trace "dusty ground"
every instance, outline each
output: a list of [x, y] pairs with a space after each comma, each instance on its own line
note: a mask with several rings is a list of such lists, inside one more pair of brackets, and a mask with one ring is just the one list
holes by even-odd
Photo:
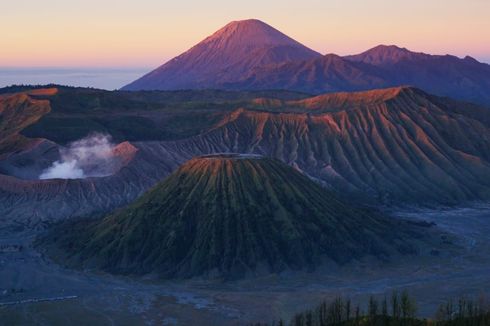
[[309, 274], [290, 274], [276, 275], [265, 278], [226, 283], [202, 281], [155, 282], [148, 280], [140, 280], [67, 270], [49, 262], [31, 247], [35, 232], [16, 233], [5, 230], [0, 232], [0, 325], [63, 325], [70, 324], [93, 325], [240, 325], [255, 321], [269, 321], [280, 317], [288, 319], [295, 312], [312, 306], [324, 299], [339, 295], [348, 296], [355, 301], [362, 300], [371, 294], [382, 296], [394, 289], [408, 289], [417, 300], [420, 314], [429, 317], [444, 299], [464, 294], [477, 296], [483, 293], [490, 293], [490, 204], [446, 210], [411, 210], [392, 212], [398, 216], [434, 221], [438, 228], [456, 235], [463, 249], [449, 257], [408, 259], [402, 263], [378, 265], [368, 263]]

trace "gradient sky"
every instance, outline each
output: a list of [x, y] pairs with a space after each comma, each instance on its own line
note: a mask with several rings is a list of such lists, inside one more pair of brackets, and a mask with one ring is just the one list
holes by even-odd
[[253, 0], [241, 1], [219, 0], [172, 1], [166, 0], [18, 0], [0, 2], [0, 28], [2, 32], [0, 48], [0, 67], [155, 67], [184, 51], [230, 21], [257, 17], [313, 49], [323, 53], [336, 53], [341, 55], [357, 53], [379, 44], [395, 44], [417, 51], [440, 54], [470, 55], [482, 61], [490, 62], [490, 0], [303, 0], [287, 1]]

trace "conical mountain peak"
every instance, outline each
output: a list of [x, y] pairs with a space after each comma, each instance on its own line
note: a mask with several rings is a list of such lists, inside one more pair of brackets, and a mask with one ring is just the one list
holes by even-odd
[[245, 20], [235, 21], [231, 22], [204, 40], [202, 43], [207, 44], [214, 42], [218, 42], [220, 45], [225, 47], [230, 45], [230, 43], [235, 46], [245, 47], [247, 48], [252, 47], [254, 48], [266, 46], [277, 46], [281, 45], [292, 46], [298, 46], [303, 47], [300, 43], [296, 41], [269, 25], [257, 19], [249, 19]]
[[194, 277], [203, 275], [234, 278], [264, 272], [279, 272], [286, 269], [300, 270], [314, 268], [324, 263], [338, 265], [369, 255], [384, 259], [389, 256], [418, 251], [411, 242], [411, 232], [417, 232], [407, 225], [402, 225], [374, 211], [353, 207], [291, 167], [272, 159], [250, 154], [218, 154], [191, 159], [165, 180], [126, 208], [89, 225], [75, 226], [54, 241], [69, 265], [99, 268], [113, 273], [152, 274], [164, 277]]
[[308, 48], [272, 27], [261, 21], [253, 19], [231, 22], [208, 37], [187, 51], [146, 75], [123, 88], [124, 90], [155, 89], [218, 88], [225, 84], [241, 79], [247, 72], [261, 66], [274, 65], [292, 61], [308, 60], [320, 56], [320, 54]]

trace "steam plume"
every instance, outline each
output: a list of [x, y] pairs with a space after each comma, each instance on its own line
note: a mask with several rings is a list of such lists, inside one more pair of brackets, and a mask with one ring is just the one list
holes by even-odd
[[113, 150], [116, 145], [112, 143], [110, 135], [97, 133], [93, 133], [84, 138], [74, 142], [70, 143], [67, 147], [60, 150], [61, 159], [55, 162], [40, 174], [39, 179], [52, 179], [56, 178], [71, 179], [106, 176], [112, 174], [117, 163], [117, 159], [113, 156]]

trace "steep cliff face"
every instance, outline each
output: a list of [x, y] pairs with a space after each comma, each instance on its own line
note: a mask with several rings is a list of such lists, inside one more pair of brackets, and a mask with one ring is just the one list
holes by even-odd
[[414, 243], [430, 238], [412, 225], [388, 218], [374, 211], [362, 209], [339, 200], [336, 196], [294, 169], [276, 160], [241, 154], [223, 154], [195, 158], [185, 163], [175, 172], [128, 207], [98, 221], [80, 222], [63, 226], [46, 237], [44, 242], [55, 249], [50, 252], [71, 266], [97, 268], [113, 273], [150, 274], [166, 277], [184, 278], [197, 276], [242, 277], [248, 274], [278, 272], [288, 269], [312, 269], [323, 264], [332, 266], [369, 256], [384, 260], [403, 254], [417, 254], [418, 248]]
[[313, 177], [320, 179], [342, 191], [346, 190], [384, 202], [422, 203], [430, 201], [449, 204], [472, 199], [484, 199], [489, 197], [490, 192], [490, 125], [485, 111], [471, 108], [455, 102], [444, 102], [413, 88], [397, 88], [378, 91], [349, 94], [334, 94], [285, 104], [290, 113], [276, 113], [238, 110], [231, 114], [212, 130], [200, 136], [185, 141], [177, 142], [175, 146], [188, 153], [223, 151], [261, 154], [274, 157], [297, 167]]
[[50, 105], [48, 100], [33, 99], [32, 95], [46, 94], [47, 96], [56, 94], [56, 89], [44, 89], [30, 92], [24, 92], [12, 94], [4, 94], [0, 95], [0, 160], [5, 158], [13, 152], [17, 152], [21, 150], [36, 146], [39, 140], [27, 139], [18, 133], [26, 127], [35, 123], [51, 110]]

